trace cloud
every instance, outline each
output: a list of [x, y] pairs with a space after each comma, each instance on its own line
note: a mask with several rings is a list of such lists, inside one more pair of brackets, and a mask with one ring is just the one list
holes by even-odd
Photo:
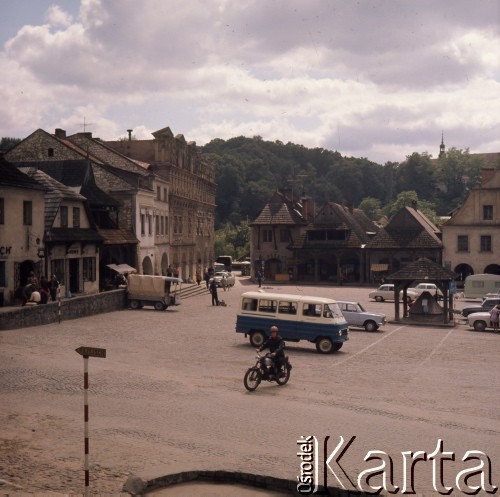
[[[452, 9], [446, 0], [422, 0], [418, 2], [314, 0], [229, 1], [225, 0], [144, 0], [139, 7], [136, 1], [81, 0], [79, 12], [65, 10], [64, 0], [56, 1], [47, 9], [43, 23], [20, 26], [16, 34], [6, 42], [0, 56], [0, 69], [4, 75], [0, 95], [7, 106], [0, 111], [2, 136], [27, 135], [36, 128], [75, 127], [68, 132], [80, 131], [84, 117], [94, 124], [92, 130], [103, 139], [114, 139], [132, 127], [138, 136], [166, 126], [201, 144], [211, 139], [259, 135], [265, 139], [291, 141], [308, 146], [338, 149], [343, 154], [367, 157], [374, 161], [401, 160], [410, 153], [436, 147], [442, 131], [463, 141], [449, 145], [479, 151], [498, 151], [498, 108], [500, 36], [498, 30], [498, 2], [491, 0], [479, 2], [456, 0]], [[462, 133], [469, 125], [470, 135]]]

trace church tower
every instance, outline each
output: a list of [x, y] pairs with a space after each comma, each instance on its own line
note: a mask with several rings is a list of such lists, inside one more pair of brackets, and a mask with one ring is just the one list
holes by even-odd
[[444, 157], [445, 155], [445, 149], [444, 138], [444, 134], [442, 131], [442, 140], [440, 145], [439, 158]]

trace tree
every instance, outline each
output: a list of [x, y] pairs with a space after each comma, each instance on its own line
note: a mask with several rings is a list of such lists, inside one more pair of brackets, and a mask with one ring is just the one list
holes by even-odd
[[358, 207], [373, 221], [377, 221], [380, 217], [382, 213], [381, 208], [381, 200], [371, 197], [365, 197], [361, 202]]
[[403, 208], [416, 206], [416, 208], [420, 211], [433, 223], [437, 226], [441, 225], [441, 220], [434, 210], [434, 203], [427, 201], [418, 199], [418, 194], [414, 191], [407, 191], [399, 193], [395, 201], [384, 208], [385, 213], [389, 218], [393, 216]]
[[427, 153], [420, 154], [416, 152], [407, 157], [406, 161], [400, 164], [396, 171], [396, 179], [397, 191], [401, 192], [408, 191], [415, 191], [419, 198], [429, 200], [434, 198], [436, 190], [435, 169], [431, 162], [431, 156]]
[[0, 150], [9, 150], [15, 146], [18, 143], [22, 141], [21, 139], [12, 137], [2, 137], [0, 141]]

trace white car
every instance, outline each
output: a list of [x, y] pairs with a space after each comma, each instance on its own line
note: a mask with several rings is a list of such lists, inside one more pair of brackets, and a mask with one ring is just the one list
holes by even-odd
[[[376, 300], [378, 302], [382, 302], [386, 300], [394, 300], [394, 284], [382, 284], [379, 288], [369, 293], [369, 298]], [[410, 302], [418, 298], [419, 294], [417, 291], [411, 288], [407, 288], [407, 297]], [[402, 298], [402, 293], [400, 293], [400, 298]]]
[[235, 277], [233, 273], [224, 270], [222, 271], [216, 271], [213, 276], [212, 279], [216, 281], [217, 286], [222, 287], [222, 280], [224, 276], [226, 280], [226, 285], [227, 287], [234, 286], [235, 282]]
[[467, 316], [467, 321], [469, 325], [476, 331], [483, 331], [489, 328], [493, 328], [490, 318], [490, 311], [484, 311], [482, 312], [478, 312], [472, 313]]
[[428, 291], [434, 297], [437, 293], [438, 298], [443, 298], [443, 295], [441, 291], [437, 286], [436, 284], [432, 283], [420, 283], [413, 287], [409, 287], [418, 292], [418, 296], [420, 296], [424, 291]]
[[386, 323], [386, 315], [381, 313], [367, 312], [359, 302], [351, 301], [337, 301], [344, 317], [350, 327], [361, 327], [370, 332], [375, 331], [381, 326]]

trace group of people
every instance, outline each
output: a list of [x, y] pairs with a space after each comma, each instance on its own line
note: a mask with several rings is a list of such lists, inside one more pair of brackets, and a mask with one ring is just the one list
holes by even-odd
[[50, 280], [43, 276], [42, 276], [39, 281], [33, 270], [29, 274], [26, 285], [22, 288], [22, 306], [28, 305], [44, 304], [48, 303], [49, 298], [53, 301], [57, 301], [57, 293], [60, 285], [55, 274], [51, 275]]

